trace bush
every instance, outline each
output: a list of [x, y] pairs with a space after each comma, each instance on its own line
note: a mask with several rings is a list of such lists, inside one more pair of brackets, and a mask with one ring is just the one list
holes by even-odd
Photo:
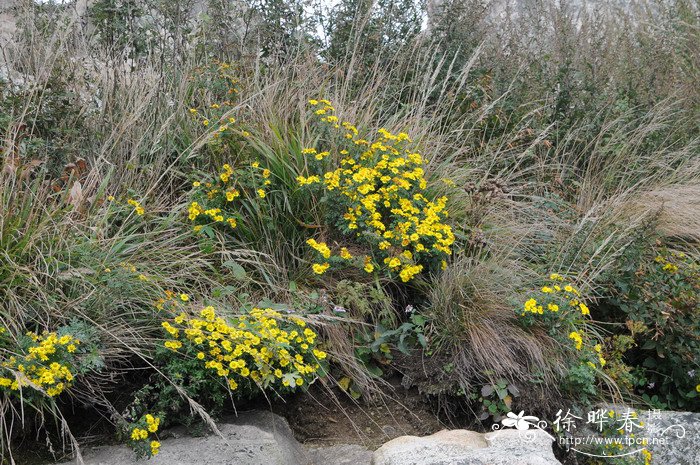
[[696, 260], [685, 253], [658, 244], [654, 247], [633, 249], [621, 264], [621, 272], [613, 277], [611, 284], [614, 297], [611, 302], [616, 308], [610, 310], [607, 318], [627, 321], [626, 328], [637, 344], [625, 353], [624, 360], [636, 377], [637, 392], [653, 404], [674, 408], [695, 410], [700, 406], [700, 331], [697, 324], [700, 317], [700, 268]]
[[606, 362], [602, 354], [602, 343], [590, 321], [590, 311], [578, 289], [570, 283], [566, 284], [564, 277], [556, 273], [552, 273], [547, 284], [541, 287], [540, 291], [525, 302], [520, 314], [526, 327], [536, 325], [545, 329], [550, 336], [560, 344], [559, 350], [565, 354], [569, 365], [565, 380], [564, 387], [572, 397], [585, 404], [600, 395], [596, 382]]
[[[369, 249], [369, 253], [356, 257], [345, 247], [331, 259], [331, 250], [326, 244], [311, 240], [307, 243], [317, 251], [319, 259], [313, 266], [315, 274], [324, 274], [333, 263], [340, 268], [350, 263], [370, 274], [377, 268], [390, 276], [408, 282], [418, 275], [445, 268], [455, 237], [450, 225], [444, 223], [449, 214], [446, 209], [447, 197], [431, 198], [425, 174], [423, 157], [408, 146], [411, 141], [407, 133], [393, 134], [382, 128], [375, 140], [363, 140], [354, 124], [337, 119], [330, 102], [326, 100], [309, 100], [314, 112], [326, 126], [327, 139], [333, 140], [341, 137], [347, 144], [340, 144], [338, 156], [332, 156], [330, 151], [319, 151], [316, 147], [303, 150], [312, 160], [308, 175], [297, 177], [300, 186], [318, 187], [324, 191], [324, 200], [328, 205], [329, 223], [339, 233], [351, 241]], [[339, 166], [334, 164], [340, 158]]]
[[[160, 372], [135, 395], [135, 400], [127, 411], [126, 418], [140, 418], [148, 412], [158, 412], [165, 424], [193, 424], [190, 408], [195, 404], [209, 415], [221, 414], [229, 401], [237, 402], [251, 399], [264, 392], [282, 396], [306, 388], [325, 372], [327, 354], [319, 348], [318, 335], [299, 316], [285, 315], [271, 309], [252, 308], [249, 312], [225, 318], [219, 315], [211, 305], [203, 308], [197, 316], [189, 315], [182, 304], [190, 299], [186, 294], [176, 295], [171, 293], [158, 304], [162, 311], [175, 316], [162, 322], [166, 340], [156, 349], [154, 363]], [[134, 423], [127, 423], [126, 430], [132, 428]]]

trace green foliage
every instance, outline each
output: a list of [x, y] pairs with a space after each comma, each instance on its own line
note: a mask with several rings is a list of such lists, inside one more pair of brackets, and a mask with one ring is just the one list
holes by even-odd
[[590, 311], [578, 289], [571, 284], [564, 284], [564, 277], [556, 273], [550, 275], [548, 283], [541, 288], [537, 296], [526, 301], [520, 314], [522, 322], [527, 326], [535, 326], [543, 328], [561, 345], [559, 349], [563, 354], [567, 354], [568, 368], [563, 380], [563, 387], [571, 395], [576, 396], [577, 400], [585, 404], [600, 394], [597, 384], [598, 378], [607, 362], [602, 354], [602, 346], [594, 328], [590, 321]]
[[625, 363], [639, 371], [640, 382], [636, 383], [638, 392], [648, 399], [658, 396], [656, 401], [679, 409], [697, 409], [700, 401], [700, 334], [697, 323], [700, 316], [700, 273], [697, 261], [687, 254], [659, 245], [649, 248], [640, 247], [631, 251], [621, 263], [621, 272], [613, 278], [611, 283], [615, 296], [612, 300], [620, 314], [610, 314], [609, 318], [624, 318], [633, 338], [637, 341], [637, 345], [625, 354]]
[[472, 392], [468, 395], [469, 400], [478, 402], [480, 411], [478, 413], [479, 419], [484, 421], [490, 418], [497, 423], [504, 415], [512, 410], [512, 404], [516, 398], [520, 396], [520, 391], [515, 385], [503, 379], [498, 379], [495, 382], [483, 385], [480, 390]]
[[363, 58], [354, 72], [362, 76], [371, 71], [372, 66], [389, 64], [401, 50], [414, 39], [420, 31], [423, 11], [423, 4], [414, 0], [381, 0], [377, 1], [359, 0], [343, 0], [335, 5], [329, 13], [325, 32], [329, 40], [323, 52], [324, 58], [333, 63], [343, 62], [353, 55]]
[[147, 36], [140, 24], [145, 13], [143, 2], [136, 0], [97, 0], [90, 8], [90, 16], [97, 29], [101, 43], [106, 48], [111, 50], [116, 54], [126, 52], [131, 58], [135, 58], [147, 50]]

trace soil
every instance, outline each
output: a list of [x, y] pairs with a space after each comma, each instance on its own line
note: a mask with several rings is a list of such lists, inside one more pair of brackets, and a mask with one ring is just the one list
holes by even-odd
[[387, 441], [396, 437], [407, 435], [421, 436], [428, 435], [449, 427], [434, 414], [433, 406], [425, 401], [416, 388], [406, 389], [401, 386], [399, 377], [388, 380], [387, 392], [380, 399], [368, 401], [361, 398], [357, 400], [337, 387], [333, 388], [316, 382], [306, 393], [295, 396], [282, 403], [278, 403], [272, 406], [272, 411], [287, 419], [298, 441], [308, 445], [359, 444], [374, 450]]

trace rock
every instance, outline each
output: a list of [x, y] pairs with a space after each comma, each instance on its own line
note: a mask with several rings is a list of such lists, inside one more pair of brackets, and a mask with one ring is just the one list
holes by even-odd
[[309, 463], [315, 465], [369, 465], [372, 457], [372, 452], [361, 446], [357, 445], [334, 445], [336, 446], [308, 448]]
[[540, 430], [522, 431], [507, 429], [483, 434], [465, 430], [444, 430], [427, 437], [402, 436], [386, 443], [373, 454], [371, 465], [546, 465], [560, 465], [553, 453], [551, 437]]
[[[148, 461], [149, 465], [343, 465], [369, 465], [371, 452], [359, 446], [336, 446], [306, 450], [302, 445], [295, 440], [286, 420], [270, 412], [255, 411], [241, 414], [229, 422], [218, 425], [223, 438], [213, 435], [202, 437], [180, 436], [161, 440], [160, 454]], [[82, 451], [85, 465], [133, 465], [146, 463], [142, 460], [137, 460], [133, 452], [127, 446], [106, 446]], [[74, 465], [79, 463], [75, 460], [64, 465]]]
[[646, 422], [644, 430], [637, 435], [649, 437], [649, 444], [648, 448], [652, 454], [653, 462], [666, 465], [700, 465], [700, 413], [661, 411], [651, 411], [639, 417]]

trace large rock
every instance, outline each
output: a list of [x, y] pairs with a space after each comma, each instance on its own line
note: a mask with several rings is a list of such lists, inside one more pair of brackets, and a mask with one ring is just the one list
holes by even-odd
[[553, 453], [552, 440], [547, 434], [540, 430], [522, 431], [507, 429], [484, 434], [463, 430], [445, 430], [426, 437], [402, 436], [386, 443], [375, 452], [372, 458], [372, 465], [541, 465], [560, 465]]
[[663, 411], [661, 412], [650, 412], [640, 418], [646, 422], [644, 431], [637, 433], [650, 439], [648, 448], [652, 453], [653, 463], [668, 465], [700, 465], [700, 413]]
[[[150, 465], [347, 465], [368, 465], [371, 453], [358, 446], [336, 446], [307, 450], [295, 440], [286, 420], [269, 412], [257, 411], [241, 414], [231, 422], [218, 425], [223, 438], [215, 435], [203, 437], [194, 437], [183, 435], [162, 440], [160, 454], [147, 462]], [[131, 450], [125, 446], [107, 446], [83, 451], [83, 458], [86, 465], [133, 465], [146, 463], [144, 460], [137, 460]], [[76, 465], [79, 461], [73, 460], [69, 465]], [[353, 461], [347, 462], [347, 457]]]

